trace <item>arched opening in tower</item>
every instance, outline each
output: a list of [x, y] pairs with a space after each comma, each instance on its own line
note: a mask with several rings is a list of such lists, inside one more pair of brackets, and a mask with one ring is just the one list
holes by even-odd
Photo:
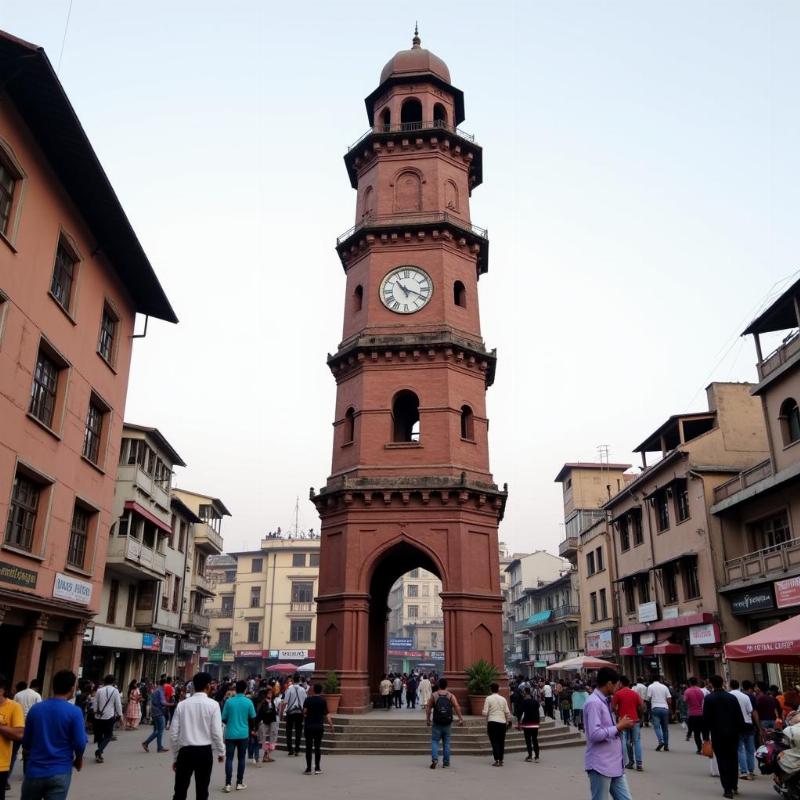
[[[422, 679], [427, 674], [431, 684], [445, 672], [445, 631], [441, 605], [442, 579], [436, 565], [428, 555], [405, 541], [385, 553], [374, 570], [370, 584], [369, 661], [370, 692], [374, 703], [385, 707], [424, 708], [428, 687]], [[392, 674], [391, 695], [381, 694], [381, 682]], [[398, 677], [400, 681], [399, 694], [394, 679]]]
[[405, 130], [419, 129], [422, 125], [422, 104], [417, 98], [409, 98], [403, 104], [401, 110], [401, 122]]
[[403, 390], [395, 396], [392, 407], [393, 429], [392, 441], [397, 443], [408, 442], [420, 442], [420, 427], [419, 400], [416, 394], [409, 390]]
[[434, 106], [434, 127], [447, 127], [447, 111], [443, 104], [437, 102]]
[[389, 132], [391, 125], [391, 113], [388, 107], [381, 112], [380, 117], [380, 123], [384, 132]]

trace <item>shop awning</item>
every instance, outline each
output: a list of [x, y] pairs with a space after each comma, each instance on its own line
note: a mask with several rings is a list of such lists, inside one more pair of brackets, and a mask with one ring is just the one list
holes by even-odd
[[754, 663], [771, 663], [800, 664], [800, 614], [787, 620], [725, 645], [724, 650], [726, 658], [730, 660]]
[[654, 655], [685, 655], [685, 649], [683, 645], [668, 642], [664, 642], [659, 644], [653, 645], [652, 650]]
[[552, 610], [547, 610], [538, 612], [530, 616], [527, 620], [527, 625], [537, 625], [549, 621], [552, 614]]
[[641, 646], [622, 647], [619, 651], [619, 656], [628, 656], [632, 657], [641, 656], [649, 656], [654, 654], [654, 646], [650, 645], [639, 645]]
[[149, 511], [134, 501], [126, 501], [124, 504], [124, 509], [133, 511], [133, 512], [141, 516], [166, 533], [171, 534], [172, 530], [170, 526], [161, 520]]

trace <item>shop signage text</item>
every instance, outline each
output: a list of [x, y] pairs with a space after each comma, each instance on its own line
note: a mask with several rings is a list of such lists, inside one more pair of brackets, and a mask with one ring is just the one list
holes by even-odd
[[586, 654], [592, 656], [601, 655], [612, 650], [612, 630], [601, 630], [603, 631], [588, 632], [586, 635]]
[[35, 590], [37, 581], [38, 573], [32, 570], [26, 569], [6, 562], [0, 561], [0, 581], [16, 585]]
[[278, 651], [278, 658], [287, 660], [294, 659], [304, 659], [309, 657], [309, 651], [306, 649], [286, 649]]
[[730, 596], [731, 609], [734, 614], [740, 615], [744, 615], [754, 611], [769, 610], [775, 608], [775, 604], [771, 587], [768, 586], [739, 592]]
[[623, 647], [633, 647], [633, 634], [623, 634]]
[[414, 646], [414, 639], [409, 637], [410, 638], [389, 638], [388, 643], [388, 648], [400, 650], [412, 649]]
[[53, 591], [53, 597], [69, 601], [83, 605], [89, 605], [92, 595], [92, 584], [69, 576], [62, 573], [56, 573]]
[[639, 605], [638, 616], [639, 623], [653, 622], [658, 620], [658, 607], [656, 601], [650, 601], [652, 602], [644, 603]]
[[691, 645], [697, 645], [701, 646], [714, 644], [719, 642], [719, 629], [717, 623], [710, 623], [689, 627], [689, 637]]
[[649, 645], [654, 644], [655, 640], [655, 633], [651, 632], [642, 632], [639, 637], [639, 644], [644, 645]]
[[775, 582], [774, 584], [775, 596], [778, 608], [785, 608], [800, 605], [800, 577], [796, 577]]
[[236, 658], [260, 658], [264, 657], [264, 651], [260, 650], [241, 650], [236, 652]]
[[169, 654], [174, 654], [176, 650], [176, 637], [164, 636], [162, 640], [162, 652]]
[[424, 657], [424, 653], [422, 651], [412, 650], [393, 650], [391, 649], [387, 651], [389, 656], [403, 657], [416, 658], [420, 658]]
[[144, 633], [142, 636], [142, 649], [145, 650], [159, 651], [161, 648], [161, 637], [158, 635], [150, 633]]

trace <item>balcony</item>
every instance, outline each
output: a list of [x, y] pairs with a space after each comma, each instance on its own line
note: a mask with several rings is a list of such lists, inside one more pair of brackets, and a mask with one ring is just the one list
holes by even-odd
[[773, 546], [746, 554], [742, 556], [724, 562], [725, 584], [737, 584], [760, 581], [766, 579], [778, 579], [791, 576], [800, 572], [800, 537]]
[[714, 489], [714, 504], [718, 503], [742, 491], [771, 476], [773, 472], [770, 460], [768, 459], [740, 473], [735, 477], [721, 484]]
[[186, 623], [186, 627], [201, 631], [209, 631], [210, 623], [209, 613], [192, 611], [187, 614]]
[[[117, 482], [130, 482], [161, 508], [165, 523], [169, 524], [170, 520], [169, 511], [170, 505], [169, 484], [157, 481], [143, 470], [138, 464], [124, 464], [117, 467]], [[135, 499], [135, 493], [126, 493], [126, 499]]]
[[214, 592], [211, 583], [207, 577], [198, 573], [193, 573], [191, 580], [191, 587], [192, 589], [203, 593], [209, 596], [213, 596]]
[[527, 618], [523, 620], [515, 620], [513, 624], [513, 629], [514, 633], [522, 632], [531, 628], [531, 625], [529, 624]]
[[294, 601], [290, 603], [289, 614], [313, 614], [316, 610], [314, 602], [296, 602]]
[[223, 540], [221, 534], [216, 531], [204, 522], [194, 524], [194, 538], [195, 546], [207, 553], [218, 555], [222, 553], [223, 547]]
[[579, 606], [568, 605], [556, 608], [552, 610], [551, 621], [556, 622], [561, 622], [578, 621], [580, 618], [580, 610]]
[[394, 125], [376, 124], [373, 128], [365, 132], [358, 140], [348, 147], [348, 152], [358, 147], [373, 134], [384, 134], [413, 132], [429, 130], [443, 130], [473, 143], [475, 142], [475, 136], [442, 120], [408, 122]]
[[759, 380], [763, 380], [768, 376], [782, 366], [790, 361], [800, 350], [800, 331], [795, 331], [787, 337], [777, 349], [763, 359], [758, 365]]
[[234, 608], [213, 608], [208, 610], [208, 616], [212, 618], [233, 618], [234, 614]]
[[567, 536], [559, 545], [559, 555], [563, 558], [569, 559], [573, 558], [577, 555], [578, 541], [578, 536]]
[[138, 580], [145, 579], [151, 580], [164, 578], [166, 573], [166, 556], [148, 547], [138, 540], [130, 536], [113, 536], [109, 539], [106, 563], [116, 571]]

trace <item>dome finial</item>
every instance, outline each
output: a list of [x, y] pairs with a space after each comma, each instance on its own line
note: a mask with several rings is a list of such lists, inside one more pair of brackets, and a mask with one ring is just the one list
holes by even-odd
[[415, 20], [415, 27], [414, 36], [412, 40], [412, 48], [419, 48], [421, 44], [421, 40], [419, 36], [418, 28], [418, 24]]

